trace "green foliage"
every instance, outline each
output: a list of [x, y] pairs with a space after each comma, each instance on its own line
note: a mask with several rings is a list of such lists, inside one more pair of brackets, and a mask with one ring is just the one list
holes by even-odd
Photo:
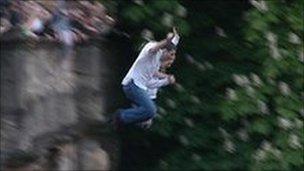
[[[304, 108], [303, 104], [304, 96], [304, 76], [303, 37], [304, 31], [303, 24], [303, 0], [294, 0], [289, 2], [281, 1], [251, 1], [256, 3], [250, 4], [240, 1], [185, 1], [171, 0], [137, 1], [117, 1], [116, 7], [117, 17], [122, 26], [130, 34], [136, 50], [145, 40], [142, 34], [145, 29], [153, 32], [156, 40], [163, 38], [173, 25], [177, 26], [182, 36], [175, 65], [170, 71], [177, 77], [178, 85], [165, 89], [159, 95], [158, 103], [159, 109], [159, 114], [155, 120], [151, 135], [141, 135], [152, 145], [148, 150], [159, 154], [157, 158], [143, 154], [138, 160], [144, 162], [150, 160], [154, 160], [153, 164], [141, 166], [137, 166], [137, 170], [143, 169], [154, 170], [298, 170], [304, 166], [303, 155], [304, 132], [303, 127]], [[169, 143], [159, 144], [154, 142], [160, 142], [170, 139]]]
[[[120, 29], [128, 32], [129, 33], [131, 41], [135, 43], [133, 47], [137, 52], [147, 40], [159, 40], [165, 38], [166, 34], [171, 31], [173, 26], [177, 27], [180, 34], [185, 35], [189, 35], [191, 30], [189, 24], [186, 20], [187, 10], [176, 0], [158, 0], [154, 1], [140, 0], [122, 0], [116, 1], [100, 0], [107, 8], [111, 10], [112, 14], [117, 18], [117, 23]], [[146, 32], [152, 33], [151, 35]]]
[[[257, 75], [263, 82], [263, 84], [255, 88], [252, 95], [244, 95], [246, 90], [252, 84], [253, 80], [244, 86], [237, 86], [232, 91], [237, 95], [237, 100], [231, 99], [227, 99], [223, 104], [222, 110], [224, 119], [237, 121], [246, 120], [248, 124], [246, 128], [249, 137], [261, 137], [258, 139], [252, 139], [257, 145], [253, 151], [252, 161], [249, 167], [253, 170], [290, 170], [299, 169], [304, 166], [303, 135], [303, 112], [300, 114], [303, 109], [303, 102], [300, 95], [303, 90], [304, 62], [301, 58], [301, 51], [303, 51], [303, 20], [299, 21], [303, 16], [303, 12], [299, 12], [299, 7], [303, 7], [303, 1], [295, 1], [288, 5], [282, 2], [265, 1], [267, 8], [266, 10], [251, 9], [247, 15], [248, 26], [245, 33], [246, 38], [252, 45], [246, 50], [259, 54], [262, 63], [258, 66], [260, 71]], [[260, 104], [252, 108], [252, 103], [258, 99]], [[225, 126], [228, 130], [235, 127], [235, 125], [230, 124]], [[258, 97], [261, 93], [265, 98]], [[292, 24], [294, 22], [299, 25]]]

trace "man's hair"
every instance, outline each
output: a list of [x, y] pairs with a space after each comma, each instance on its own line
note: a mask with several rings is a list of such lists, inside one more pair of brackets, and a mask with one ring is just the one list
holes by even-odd
[[178, 46], [176, 46], [171, 42], [167, 43], [167, 45], [163, 48], [166, 49], [168, 51], [175, 50], [176, 52], [177, 47]]

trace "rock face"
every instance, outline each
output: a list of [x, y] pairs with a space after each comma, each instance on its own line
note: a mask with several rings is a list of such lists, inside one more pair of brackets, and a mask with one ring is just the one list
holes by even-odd
[[[115, 170], [119, 148], [115, 134], [105, 128], [102, 123], [109, 112], [120, 106], [123, 100], [120, 86], [122, 63], [119, 54], [125, 52], [111, 51], [117, 47], [105, 41], [93, 42], [76, 46], [74, 58], [63, 58], [61, 45], [49, 42], [1, 42], [1, 160], [3, 168], [5, 161], [15, 162], [8, 159], [17, 149], [36, 157], [34, 162], [38, 167], [60, 170]], [[23, 165], [18, 166], [10, 163], [14, 168], [23, 167]]]

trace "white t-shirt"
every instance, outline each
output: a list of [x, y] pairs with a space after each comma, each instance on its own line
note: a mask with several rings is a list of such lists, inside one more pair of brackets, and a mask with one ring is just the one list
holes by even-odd
[[156, 46], [157, 42], [148, 42], [144, 47], [133, 64], [125, 77], [122, 82], [122, 85], [126, 85], [133, 79], [134, 83], [140, 88], [147, 91], [148, 87], [147, 86], [150, 80], [154, 79], [153, 78], [154, 73], [158, 71], [160, 67], [160, 59], [162, 55], [163, 51], [161, 49], [154, 53], [149, 52], [149, 51], [152, 47]]

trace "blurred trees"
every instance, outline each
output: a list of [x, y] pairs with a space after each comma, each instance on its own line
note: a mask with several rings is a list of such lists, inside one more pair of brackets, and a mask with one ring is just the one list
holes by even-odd
[[166, 0], [146, 1], [142, 0], [124, 1], [103, 1], [104, 3], [116, 16], [118, 21], [118, 29], [128, 32], [134, 45], [133, 50], [139, 51], [142, 44], [147, 41], [153, 39], [160, 40], [172, 27], [176, 25], [182, 36], [178, 51], [176, 65], [168, 72], [173, 72], [177, 78], [178, 84], [162, 91], [158, 99], [159, 113], [150, 132], [128, 135], [127, 139], [133, 137], [138, 144], [146, 144], [146, 148], [134, 149], [134, 153], [139, 156], [133, 160], [138, 160], [137, 165], [132, 167], [137, 169], [154, 170], [164, 169], [173, 170], [189, 170], [193, 169], [214, 170], [230, 170], [234, 169], [259, 170], [293, 170], [303, 168], [303, 121], [304, 113], [303, 100], [304, 96], [303, 83], [303, 1], [299, 0], [288, 1], [241, 1], [190, 1]]
[[153, 1], [135, 0], [127, 0], [111, 1], [101, 0], [107, 7], [109, 9], [116, 14], [117, 22], [119, 29], [127, 32], [130, 36], [136, 48], [140, 48], [140, 46], [143, 42], [143, 40], [149, 40], [154, 39], [158, 40], [165, 37], [166, 33], [171, 30], [174, 25], [178, 27], [180, 32], [186, 36], [189, 32], [189, 25], [186, 21], [187, 10], [176, 0], [168, 0], [170, 1], [162, 0]]
[[304, 138], [303, 121], [304, 113], [303, 98], [304, 82], [303, 25], [303, 1], [294, 1], [290, 3], [285, 3], [278, 1], [251, 1], [254, 8], [245, 15], [248, 22], [244, 36], [247, 41], [246, 49], [251, 58], [255, 60], [259, 70], [246, 74], [241, 74], [237, 73], [233, 74], [234, 83], [227, 90], [227, 100], [223, 102], [221, 109], [223, 118], [226, 124], [221, 129], [224, 139], [235, 146], [235, 152], [249, 159], [248, 167], [254, 170], [291, 170], [300, 169], [304, 164], [304, 156], [303, 146]]

